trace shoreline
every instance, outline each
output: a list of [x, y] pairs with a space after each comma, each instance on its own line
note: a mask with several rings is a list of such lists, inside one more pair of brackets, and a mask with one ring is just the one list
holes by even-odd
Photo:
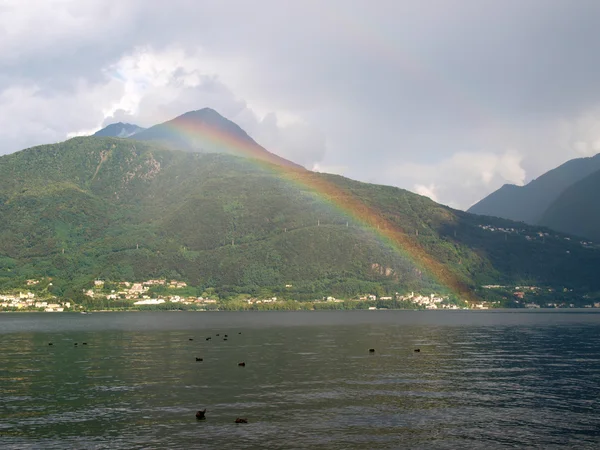
[[399, 308], [390, 308], [373, 310], [365, 309], [301, 309], [295, 310], [261, 309], [219, 310], [144, 310], [140, 309], [108, 310], [97, 310], [87, 311], [83, 314], [79, 311], [54, 311], [52, 312], [23, 310], [15, 311], [0, 311], [0, 314], [29, 314], [33, 313], [42, 314], [65, 314], [84, 315], [92, 315], [96, 313], [200, 313], [237, 313], [241, 312], [258, 313], [278, 312], [283, 313], [316, 312], [370, 312], [374, 313], [379, 312], [397, 311], [438, 313], [443, 312], [453, 313], [466, 312], [482, 313], [497, 312], [521, 312], [534, 313], [549, 312], [600, 313], [600, 308], [582, 308], [504, 308], [482, 309], [421, 309]]

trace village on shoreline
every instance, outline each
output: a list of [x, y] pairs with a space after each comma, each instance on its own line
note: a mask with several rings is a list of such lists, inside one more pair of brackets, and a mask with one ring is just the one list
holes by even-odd
[[[256, 297], [244, 296], [238, 299], [221, 300], [209, 289], [200, 296], [185, 295], [188, 285], [183, 281], [160, 279], [152, 279], [141, 282], [122, 281], [115, 283], [108, 283], [102, 280], [95, 280], [92, 287], [83, 291], [85, 300], [77, 303], [50, 295], [48, 289], [42, 289], [40, 295], [25, 289], [9, 294], [0, 294], [0, 311], [36, 311], [53, 312], [107, 310], [185, 310], [208, 311], [231, 310], [299, 310], [334, 309], [468, 309], [466, 304], [462, 306], [449, 302], [448, 297], [435, 294], [423, 295], [412, 292], [405, 295], [379, 296], [372, 294], [364, 294], [351, 299], [341, 299], [329, 296], [309, 301], [300, 301], [275, 297]], [[31, 288], [40, 284], [43, 280], [27, 280], [27, 287]], [[482, 304], [480, 308], [488, 308]]]
[[[474, 303], [451, 301], [450, 296], [433, 293], [425, 294], [412, 292], [392, 295], [378, 295], [371, 293], [360, 295], [347, 299], [342, 299], [329, 296], [307, 301], [301, 301], [273, 296], [255, 297], [242, 294], [239, 298], [222, 300], [210, 289], [200, 295], [190, 295], [195, 289], [178, 280], [152, 279], [140, 282], [121, 281], [117, 282], [106, 282], [102, 280], [95, 280], [90, 288], [84, 289], [79, 300], [60, 298], [52, 294], [52, 280], [48, 278], [26, 280], [24, 288], [8, 293], [0, 293], [0, 311], [16, 311], [57, 312], [179, 310], [209, 311], [270, 310], [374, 310], [397, 309], [430, 310], [456, 310], [461, 309], [482, 310], [502, 308], [498, 301], [481, 301]], [[519, 287], [491, 285], [482, 287], [486, 291], [502, 289], [511, 291], [514, 298], [514, 307], [534, 309], [541, 308], [575, 308], [576, 304], [565, 302], [551, 302], [543, 304], [527, 302], [526, 293], [536, 292], [540, 288], [527, 286]], [[590, 308], [600, 308], [600, 302], [592, 302], [583, 306]]]

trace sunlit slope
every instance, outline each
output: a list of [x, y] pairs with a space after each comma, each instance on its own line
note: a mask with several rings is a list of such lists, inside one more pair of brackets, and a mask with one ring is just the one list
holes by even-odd
[[316, 191], [283, 175], [272, 165], [225, 154], [190, 153], [163, 149], [156, 144], [125, 139], [88, 137], [72, 139], [63, 143], [32, 148], [0, 158], [0, 282], [5, 285], [44, 275], [55, 277], [57, 285], [81, 287], [94, 278], [132, 280], [161, 276], [180, 278], [200, 287], [214, 287], [224, 293], [257, 292], [266, 288], [276, 293], [290, 284], [297, 297], [308, 298], [327, 292], [350, 295], [379, 287], [382, 293], [409, 290], [452, 291], [451, 286], [421, 266], [415, 248], [445, 267], [457, 281], [470, 288], [489, 283], [574, 284], [596, 289], [599, 282], [590, 268], [598, 267], [599, 253], [560, 238], [542, 244], [483, 230], [480, 225], [500, 223], [494, 219], [458, 212], [402, 189], [361, 183], [338, 176], [313, 174], [365, 205], [405, 234], [412, 249], [391, 248], [376, 228], [368, 227]]

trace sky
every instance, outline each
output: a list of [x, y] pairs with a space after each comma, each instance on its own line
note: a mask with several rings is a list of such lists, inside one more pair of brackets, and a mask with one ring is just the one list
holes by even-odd
[[0, 0], [0, 155], [93, 132], [110, 123], [121, 121], [147, 127], [173, 118], [188, 111], [211, 107], [239, 125], [265, 148], [315, 171], [335, 173], [362, 181], [401, 187], [463, 210], [506, 183], [524, 184], [567, 160], [600, 153], [600, 2], [596, 0], [418, 0], [414, 1], [392, 0]]

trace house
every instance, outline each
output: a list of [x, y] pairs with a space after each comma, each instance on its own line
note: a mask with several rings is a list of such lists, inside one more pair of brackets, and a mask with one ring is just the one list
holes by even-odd
[[132, 294], [138, 294], [144, 292], [145, 292], [149, 289], [148, 287], [144, 287], [141, 283], [134, 283], [130, 289], [129, 288], [129, 293]]

